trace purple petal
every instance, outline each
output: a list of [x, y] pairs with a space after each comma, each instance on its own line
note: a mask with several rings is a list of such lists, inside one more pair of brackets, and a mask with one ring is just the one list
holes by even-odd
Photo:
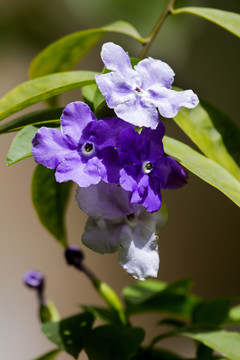
[[51, 169], [55, 169], [60, 163], [74, 151], [75, 151], [74, 146], [70, 143], [68, 141], [61, 132], [60, 130], [43, 127], [38, 130], [38, 131], [32, 141], [33, 144], [32, 153], [36, 162], [41, 164]]
[[84, 232], [82, 238], [82, 242], [88, 247], [94, 251], [102, 254], [107, 253], [111, 253], [115, 252], [119, 249], [120, 243], [119, 244], [122, 228], [121, 220], [118, 222], [105, 219], [101, 217], [99, 218], [89, 217], [85, 226]]
[[141, 97], [136, 97], [135, 103], [130, 104], [126, 103], [122, 103], [116, 106], [114, 110], [117, 115], [117, 116], [130, 123], [136, 126], [143, 127], [149, 127], [153, 129], [157, 128], [158, 122], [158, 114], [157, 110], [154, 105], [150, 107], [149, 106], [145, 106], [141, 103], [140, 98]]
[[131, 275], [135, 278], [140, 280], [144, 280], [150, 276], [153, 277], [157, 277], [158, 267], [159, 269], [159, 263], [158, 246], [157, 241], [158, 239], [156, 235], [150, 231], [142, 224], [138, 222], [137, 226], [132, 229], [130, 227], [122, 233], [121, 243], [121, 247], [119, 253], [119, 262], [122, 267]]
[[90, 186], [92, 184], [97, 184], [101, 179], [98, 170], [97, 165], [99, 162], [98, 158], [95, 157], [90, 159], [85, 163], [82, 162], [80, 157], [77, 153], [70, 156], [63, 161], [57, 168], [55, 176], [57, 182], [65, 182], [71, 180], [78, 184], [79, 186], [86, 187]]
[[97, 121], [95, 116], [90, 109], [86, 104], [80, 101], [76, 101], [71, 103], [67, 105], [63, 111], [61, 118], [61, 125], [62, 131], [73, 144], [77, 146], [80, 139], [82, 135], [83, 129], [92, 121]]
[[157, 84], [164, 87], [169, 88], [173, 82], [174, 78], [174, 72], [169, 65], [164, 62], [160, 60], [158, 60], [154, 59], [150, 57], [148, 58], [143, 60], [138, 63], [134, 68], [140, 75], [142, 80], [142, 88], [145, 89], [155, 84]]
[[79, 207], [90, 216], [102, 217], [110, 219], [115, 219], [120, 218], [133, 212], [133, 210], [129, 203], [129, 193], [122, 189], [119, 185], [115, 184], [109, 184], [101, 181], [96, 185], [92, 185], [87, 188], [78, 188], [76, 193], [76, 197]]
[[161, 196], [159, 182], [154, 180], [150, 177], [149, 180], [149, 185], [145, 193], [145, 195], [142, 199], [140, 203], [145, 207], [147, 211], [151, 213], [159, 210], [161, 206]]
[[150, 161], [154, 161], [164, 155], [164, 152], [162, 140], [163, 137], [165, 132], [165, 128], [163, 124], [159, 123], [157, 128], [154, 130], [144, 128], [141, 133], [143, 148], [145, 148], [144, 152], [145, 156], [144, 160]]
[[115, 108], [118, 104], [125, 103], [130, 104], [135, 101], [135, 93], [130, 89], [134, 89], [137, 85], [136, 81], [132, 84], [127, 82], [127, 79], [125, 79], [117, 73], [106, 73], [108, 74], [96, 75], [95, 78], [96, 82], [103, 96], [104, 96], [108, 106], [111, 108]]
[[175, 189], [184, 186], [187, 182], [188, 178], [188, 174], [177, 161], [170, 157], [166, 156], [161, 159], [158, 160], [156, 164], [156, 169], [157, 175], [160, 181], [160, 187], [164, 189]]
[[191, 90], [179, 91], [172, 90], [164, 88], [154, 89], [155, 97], [154, 103], [157, 108], [162, 116], [166, 118], [171, 118], [177, 115], [178, 111], [182, 106], [191, 109], [197, 106], [199, 102], [197, 95]]
[[121, 171], [122, 166], [121, 166], [117, 152], [113, 147], [107, 147], [98, 152], [101, 157], [101, 166], [98, 166], [99, 173], [101, 177], [105, 182], [112, 183], [119, 183], [120, 169]]
[[137, 165], [135, 164], [141, 165], [142, 161], [141, 163], [140, 155], [142, 151], [144, 152], [145, 150], [142, 145], [141, 137], [132, 127], [131, 129], [127, 129], [123, 130], [119, 136], [117, 144], [117, 149], [120, 161], [123, 165]]

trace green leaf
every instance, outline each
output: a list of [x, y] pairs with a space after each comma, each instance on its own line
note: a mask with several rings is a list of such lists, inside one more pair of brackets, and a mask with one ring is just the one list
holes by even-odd
[[206, 156], [219, 164], [239, 180], [240, 180], [240, 129], [233, 123], [229, 117], [205, 101], [201, 100], [201, 103], [194, 109], [189, 110], [182, 107], [175, 119], [174, 120], [177, 124], [190, 138]]
[[158, 293], [167, 288], [167, 283], [155, 280], [149, 279], [145, 281], [137, 281], [130, 285], [124, 288], [122, 293], [125, 301], [127, 303], [135, 305], [142, 303], [150, 298], [157, 293]]
[[214, 300], [206, 302], [202, 302], [198, 304], [194, 310], [193, 315], [193, 323], [198, 324], [205, 326], [208, 325], [217, 326], [221, 324], [225, 319], [229, 311], [231, 303], [229, 299], [214, 299]]
[[32, 140], [39, 128], [34, 126], [27, 126], [18, 132], [18, 133], [13, 140], [7, 155], [7, 165], [11, 165], [21, 160], [32, 156]]
[[96, 73], [88, 71], [73, 71], [69, 72], [66, 72], [43, 76], [33, 80], [28, 81], [19, 85], [9, 92], [2, 98], [0, 100], [0, 120], [1, 120], [31, 105], [54, 96], [70, 90], [95, 83], [94, 77]]
[[92, 110], [93, 112], [93, 102], [95, 93], [97, 89], [97, 85], [95, 84], [91, 85], [85, 86], [82, 88], [82, 96], [85, 103], [87, 103]]
[[84, 340], [88, 335], [91, 328], [94, 320], [93, 316], [89, 313], [82, 313], [77, 315], [64, 319], [58, 322], [50, 322], [42, 324], [42, 332], [45, 334], [47, 338], [59, 347], [59, 349], [63, 350], [70, 354], [76, 359], [78, 358], [78, 355], [83, 348], [83, 344]]
[[58, 311], [54, 303], [50, 301], [49, 301], [45, 304], [41, 304], [39, 310], [39, 314], [40, 320], [42, 323], [58, 321], [60, 320], [60, 316]]
[[83, 310], [91, 313], [94, 317], [102, 320], [106, 322], [106, 323], [115, 324], [121, 324], [118, 313], [112, 309], [108, 309], [106, 308], [88, 305], [82, 305]]
[[51, 44], [36, 56], [32, 62], [30, 68], [30, 78], [34, 78], [48, 74], [58, 72], [67, 71], [72, 69], [93, 47], [102, 37], [105, 33], [112, 32], [124, 34], [133, 38], [144, 44], [144, 40], [132, 25], [123, 21], [118, 21], [100, 28], [85, 30], [68, 35]]
[[240, 324], [240, 305], [235, 305], [237, 306], [232, 307], [229, 311], [225, 320], [225, 323], [228, 325], [236, 324]]
[[240, 184], [235, 177], [234, 177], [226, 170], [218, 164], [212, 160], [207, 158], [199, 153], [188, 146], [174, 139], [165, 136], [163, 139], [164, 148], [166, 153], [174, 158], [180, 162], [184, 166], [193, 173], [202, 179], [206, 182], [215, 187], [222, 192], [227, 196], [240, 207]]
[[175, 15], [183, 13], [187, 13], [201, 17], [218, 25], [227, 30], [233, 34], [239, 37], [240, 37], [240, 15], [235, 13], [221, 10], [217, 9], [200, 7], [184, 7], [174, 10], [172, 10], [171, 14]]
[[59, 126], [60, 122], [60, 117], [62, 113], [63, 108], [58, 108], [54, 109], [47, 109], [31, 112], [33, 113], [26, 114], [17, 118], [0, 125], [0, 134], [3, 133], [20, 130], [25, 127], [29, 125], [34, 125], [49, 126], [54, 127]]
[[51, 351], [33, 360], [53, 360], [60, 354], [61, 350], [57, 349], [52, 351]]
[[217, 331], [209, 331], [199, 332], [195, 331], [191, 332], [185, 332], [181, 333], [181, 335], [192, 339], [200, 342], [230, 359], [233, 360], [240, 360], [240, 334], [236, 332], [230, 332], [223, 330]]
[[[135, 284], [131, 285], [123, 290], [123, 294], [126, 305], [126, 310], [129, 315], [132, 315], [137, 313], [152, 312], [165, 312], [177, 315], [188, 319], [191, 316], [193, 309], [199, 301], [199, 300], [196, 296], [188, 294], [191, 283], [192, 284], [191, 280], [187, 279], [173, 283], [167, 286], [163, 283], [151, 280], [149, 286], [144, 287], [141, 286], [140, 282], [136, 282]], [[144, 284], [150, 280], [148, 280], [142, 284]]]
[[139, 346], [144, 338], [144, 330], [140, 328], [131, 328], [120, 326], [109, 325], [105, 325], [96, 328], [91, 331], [89, 335], [86, 339], [84, 344], [84, 348], [90, 360], [130, 360], [137, 352]]
[[63, 247], [67, 246], [66, 234], [64, 220], [65, 213], [68, 202], [72, 182], [61, 183], [57, 183], [55, 179], [54, 170], [50, 170], [46, 168], [41, 165], [38, 165], [34, 173], [32, 183], [32, 200], [34, 205], [40, 221], [51, 234], [56, 237], [56, 238]]

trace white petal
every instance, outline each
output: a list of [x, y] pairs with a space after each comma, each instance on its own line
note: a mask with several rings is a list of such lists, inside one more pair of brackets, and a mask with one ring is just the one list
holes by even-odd
[[135, 228], [131, 228], [126, 225], [125, 232], [122, 228], [121, 248], [119, 254], [119, 262], [127, 272], [135, 278], [140, 280], [144, 280], [149, 277], [157, 277], [159, 265], [158, 243], [158, 239], [155, 233], [148, 230], [144, 225], [139, 222]]

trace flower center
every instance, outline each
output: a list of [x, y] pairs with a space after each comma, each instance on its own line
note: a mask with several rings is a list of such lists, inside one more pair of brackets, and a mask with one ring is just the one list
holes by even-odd
[[137, 225], [137, 218], [134, 213], [130, 213], [132, 214], [127, 215], [127, 222], [129, 226], [134, 227]]
[[153, 170], [153, 166], [151, 162], [147, 161], [145, 161], [142, 166], [142, 169], [143, 173], [148, 174]]
[[88, 156], [92, 155], [95, 151], [95, 148], [93, 143], [87, 142], [83, 144], [82, 148], [82, 152], [83, 154]]

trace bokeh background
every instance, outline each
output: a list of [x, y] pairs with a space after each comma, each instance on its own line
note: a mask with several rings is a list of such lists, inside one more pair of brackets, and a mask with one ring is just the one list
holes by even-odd
[[[37, 303], [34, 294], [22, 285], [22, 274], [31, 267], [43, 271], [47, 278], [46, 297], [54, 301], [63, 317], [77, 312], [79, 304], [102, 304], [101, 300], [83, 275], [66, 266], [61, 248], [39, 223], [31, 202], [31, 178], [35, 165], [32, 158], [7, 168], [5, 158], [14, 134], [0, 136], [0, 320], [0, 359], [30, 360], [55, 347], [41, 334], [37, 316]], [[166, 191], [163, 195], [169, 210], [169, 222], [159, 235], [160, 261], [159, 280], [173, 281], [183, 277], [191, 277], [195, 280], [194, 292], [207, 298], [240, 295], [240, 282], [239, 259], [240, 250], [239, 227], [239, 210], [227, 197], [191, 174], [188, 187], [175, 191]], [[0, 97], [28, 77], [28, 67], [33, 57], [48, 44], [62, 36], [78, 30], [100, 26], [121, 19], [131, 22], [144, 37], [149, 33], [165, 4], [166, 0], [40, 0], [0, 0]], [[235, 122], [239, 124], [239, 39], [215, 25], [189, 15], [180, 15], [167, 19], [149, 53], [153, 57], [159, 58], [169, 63], [176, 73], [175, 84], [183, 88], [191, 88], [201, 97], [206, 99], [231, 116]], [[86, 260], [89, 267], [108, 283], [120, 294], [122, 288], [133, 281], [118, 264], [117, 255], [99, 255], [85, 248]], [[81, 246], [81, 237], [86, 217], [78, 208], [73, 193], [67, 215], [67, 224], [70, 243]], [[240, 13], [240, 4], [238, 0], [179, 1], [176, 6], [187, 5], [215, 7]], [[102, 42], [79, 64], [78, 69], [101, 70], [102, 66], [99, 55]], [[103, 39], [118, 42], [135, 57], [140, 53], [140, 45], [124, 36], [108, 35]], [[193, 350], [190, 342], [175, 339], [173, 346], [184, 355], [190, 356]], [[188, 142], [187, 138], [172, 121], [167, 122], [167, 134]], [[157, 315], [136, 317], [135, 324], [146, 324], [151, 330], [158, 319]], [[62, 97], [62, 104], [80, 99], [80, 91], [73, 91]], [[42, 107], [38, 104], [27, 111]], [[59, 359], [71, 359], [66, 354]], [[171, 346], [173, 342], [165, 341], [166, 346]]]

